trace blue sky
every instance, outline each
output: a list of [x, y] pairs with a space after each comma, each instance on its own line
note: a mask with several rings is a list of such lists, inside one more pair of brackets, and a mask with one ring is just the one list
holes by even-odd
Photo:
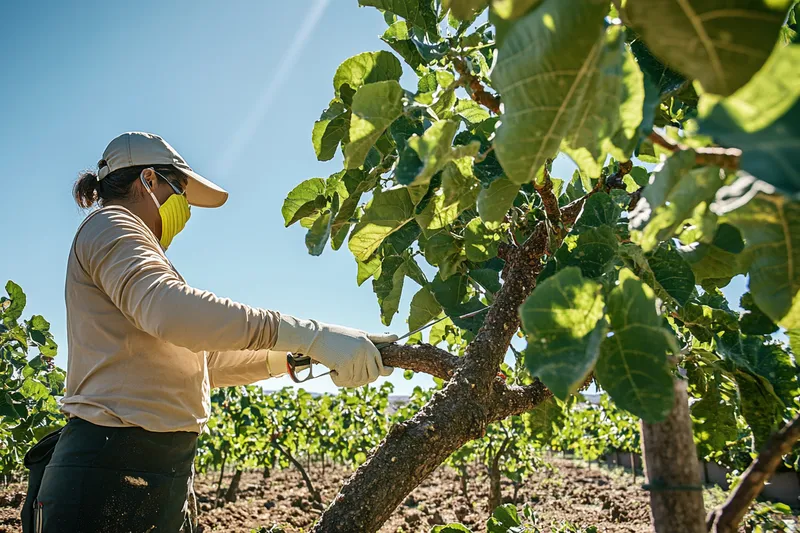
[[[305, 250], [302, 227], [284, 228], [280, 208], [288, 190], [305, 178], [328, 175], [341, 169], [341, 158], [325, 163], [316, 161], [310, 139], [313, 123], [332, 97], [332, 77], [339, 63], [358, 52], [387, 49], [379, 39], [386, 26], [379, 11], [358, 7], [356, 0], [296, 0], [292, 2], [144, 2], [16, 2], [5, 6], [0, 29], [3, 82], [0, 86], [0, 153], [3, 164], [4, 253], [0, 265], [0, 280], [14, 279], [28, 294], [28, 313], [43, 314], [50, 322], [60, 348], [57, 364], [66, 366], [64, 283], [66, 260], [75, 230], [85, 215], [71, 199], [71, 186], [80, 169], [95, 166], [107, 143], [121, 132], [135, 130], [154, 132], [168, 140], [196, 170], [221, 184], [231, 193], [228, 203], [219, 210], [194, 209], [187, 229], [174, 240], [168, 255], [190, 284], [251, 305], [376, 332], [385, 331], [370, 284], [355, 286], [356, 264], [347, 250], [310, 257]], [[399, 313], [389, 331], [403, 334], [413, 285], [410, 281]], [[398, 372], [392, 377], [397, 393], [408, 393], [415, 384], [431, 385], [430, 378], [418, 376], [409, 382]], [[313, 391], [334, 391], [332, 383], [325, 377], [307, 387]], [[291, 383], [286, 378], [266, 384], [270, 389]], [[572, 175], [565, 165], [553, 173], [560, 178]], [[404, 77], [405, 86], [413, 88], [411, 76]], [[741, 294], [741, 281], [732, 293]]]

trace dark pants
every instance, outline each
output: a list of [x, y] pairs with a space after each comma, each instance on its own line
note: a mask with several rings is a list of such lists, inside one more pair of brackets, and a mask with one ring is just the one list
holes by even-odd
[[196, 450], [197, 434], [187, 432], [155, 433], [138, 428], [114, 428], [98, 426], [74, 417], [68, 422], [59, 439], [50, 462], [46, 468], [34, 507], [34, 517], [40, 531], [47, 533], [154, 532], [178, 533], [189, 520], [188, 500], [191, 490], [193, 462]]

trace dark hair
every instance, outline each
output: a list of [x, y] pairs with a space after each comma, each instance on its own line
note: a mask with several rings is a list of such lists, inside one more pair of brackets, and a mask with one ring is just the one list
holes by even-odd
[[139, 165], [119, 169], [110, 173], [98, 182], [98, 171], [107, 165], [106, 160], [100, 160], [97, 166], [99, 170], [86, 170], [81, 172], [73, 187], [73, 196], [78, 205], [83, 208], [89, 208], [96, 204], [102, 206], [109, 201], [127, 199], [131, 197], [133, 184], [139, 177], [142, 171], [147, 168], [152, 168], [169, 179], [179, 182], [185, 182], [185, 176], [171, 165]]

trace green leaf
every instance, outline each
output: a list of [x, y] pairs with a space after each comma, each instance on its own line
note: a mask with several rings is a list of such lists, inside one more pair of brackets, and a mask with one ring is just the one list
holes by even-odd
[[375, 251], [388, 236], [399, 229], [413, 218], [414, 207], [405, 187], [383, 191], [376, 191], [372, 200], [358, 224], [354, 228], [350, 236], [348, 246], [356, 259], [365, 262]]
[[284, 202], [281, 210], [286, 227], [310, 215], [314, 212], [325, 207], [327, 201], [325, 197], [326, 187], [325, 179], [321, 178], [312, 178], [302, 182], [293, 189], [287, 196]]
[[695, 289], [695, 277], [691, 267], [670, 243], [662, 243], [653, 251], [646, 255], [647, 260], [655, 280], [659, 285], [665, 291], [681, 305], [685, 305], [691, 297]]
[[579, 267], [583, 276], [591, 279], [598, 278], [607, 272], [616, 261], [619, 242], [609, 226], [601, 226], [582, 232], [578, 237], [575, 248], [571, 250], [567, 265]]
[[331, 226], [333, 218], [330, 210], [326, 210], [314, 222], [311, 228], [306, 234], [305, 241], [309, 254], [313, 256], [319, 256], [323, 252], [331, 233]]
[[736, 332], [726, 332], [717, 339], [717, 347], [727, 360], [731, 361], [740, 369], [765, 378], [771, 385], [776, 395], [787, 408], [794, 405], [794, 399], [800, 392], [798, 385], [798, 370], [790, 354], [786, 352], [780, 344], [773, 342], [767, 342], [762, 336], [754, 336], [742, 335]]
[[377, 255], [372, 255], [367, 261], [363, 262], [356, 259], [358, 269], [357, 272], [357, 285], [360, 286], [365, 281], [374, 275], [379, 275], [380, 273], [382, 262], [381, 258]]
[[333, 79], [333, 83], [336, 96], [341, 98], [345, 104], [350, 105], [355, 92], [364, 85], [384, 81], [399, 81], [402, 74], [402, 68], [398, 59], [391, 52], [381, 51], [375, 52], [365, 52], [349, 58], [338, 67]]
[[746, 244], [745, 252], [750, 260], [748, 271], [750, 276], [749, 287], [756, 305], [776, 323], [787, 329], [800, 328], [800, 300], [797, 296], [800, 289], [800, 203], [792, 201], [782, 195], [767, 194], [760, 192], [748, 202], [726, 215], [726, 220], [735, 225], [741, 232]]
[[506, 178], [499, 178], [491, 183], [488, 188], [481, 189], [477, 198], [477, 209], [480, 216], [483, 221], [489, 223], [496, 223], [502, 221], [511, 207], [519, 191], [520, 186], [512, 182]]
[[653, 250], [659, 242], [670, 238], [681, 226], [686, 219], [691, 218], [697, 206], [704, 202], [711, 202], [714, 198], [716, 191], [724, 185], [721, 170], [717, 167], [702, 167], [694, 170], [694, 151], [688, 150], [671, 157], [660, 171], [656, 173], [653, 184], [645, 188], [642, 197], [645, 201], [640, 201], [631, 215], [631, 227], [640, 230], [631, 234], [646, 252]]
[[431, 533], [472, 533], [472, 531], [465, 526], [461, 524], [457, 523], [452, 523], [454, 524], [440, 525], [435, 526], [431, 529]]
[[6, 304], [2, 315], [4, 324], [8, 327], [12, 327], [21, 316], [26, 304], [26, 296], [21, 287], [9, 279], [5, 287], [5, 288], [10, 300], [10, 304]]
[[359, 167], [364, 163], [367, 154], [381, 135], [392, 122], [403, 114], [403, 91], [399, 83], [395, 81], [384, 81], [369, 84], [362, 87], [358, 90], [353, 98], [352, 116], [350, 121], [349, 140], [344, 149], [345, 157], [345, 168], [352, 169]]
[[446, 280], [437, 275], [431, 283], [429, 288], [437, 301], [445, 310], [459, 307], [466, 296], [469, 285], [469, 281], [468, 277], [463, 275], [453, 276]]
[[605, 324], [601, 320], [603, 316], [603, 299], [600, 293], [601, 285], [582, 277], [578, 268], [568, 267], [541, 283], [520, 308], [520, 318], [528, 339], [528, 345], [525, 351], [526, 364], [532, 375], [540, 378], [556, 397], [563, 400], [578, 389], [593, 368], [599, 352], [599, 346], [605, 331]]
[[401, 20], [394, 23], [385, 31], [381, 38], [385, 42], [394, 50], [415, 70], [419, 69], [425, 63], [417, 48], [412, 40], [411, 29], [406, 21]]
[[475, 157], [480, 147], [478, 143], [471, 143], [465, 146], [452, 146], [453, 139], [459, 127], [459, 122], [454, 120], [442, 120], [435, 123], [424, 132], [422, 136], [414, 135], [407, 139], [407, 145], [415, 151], [422, 164], [422, 168], [412, 173], [396, 172], [396, 178], [399, 183], [406, 185], [420, 185], [427, 184], [434, 175], [441, 170], [451, 161], [466, 157]]
[[312, 132], [312, 143], [318, 160], [323, 161], [329, 160], [333, 158], [340, 143], [349, 129], [348, 113], [341, 101], [333, 100], [330, 105], [322, 114], [319, 120], [315, 122]]
[[472, 126], [490, 118], [489, 112], [479, 104], [472, 100], [459, 100], [456, 105], [455, 109], [455, 113], [461, 117], [465, 121], [468, 126]]
[[523, 415], [526, 431], [534, 441], [547, 445], [563, 424], [564, 411], [554, 397], [550, 397], [540, 403], [531, 411]]
[[460, 214], [467, 209], [473, 208], [480, 191], [480, 185], [469, 170], [469, 164], [465, 165], [456, 164], [469, 159], [465, 158], [448, 164], [442, 174], [442, 189], [434, 192], [434, 196], [421, 212], [416, 216], [416, 220], [424, 230], [430, 231], [443, 229], [455, 222]]
[[488, 0], [443, 0], [442, 5], [442, 9], [445, 10], [449, 9], [454, 17], [461, 21], [468, 20], [472, 20], [476, 15], [479, 12], [486, 8], [488, 4]]
[[438, 40], [438, 32], [436, 15], [433, 8], [433, 4], [431, 0], [359, 0], [359, 6], [371, 6], [394, 14], [404, 19], [414, 26], [426, 32], [431, 39], [435, 41]]
[[487, 228], [479, 217], [475, 217], [466, 226], [464, 232], [464, 246], [467, 259], [474, 262], [482, 262], [496, 256], [501, 237], [499, 233], [492, 231]]
[[619, 284], [608, 294], [607, 309], [613, 335], [606, 337], [601, 344], [600, 355], [595, 370], [595, 376], [600, 386], [608, 392], [618, 406], [650, 423], [663, 421], [672, 408], [675, 399], [668, 356], [677, 351], [676, 341], [662, 325], [662, 318], [658, 316], [653, 291], [639, 280], [630, 270], [624, 268], [620, 271]]
[[735, 379], [739, 389], [739, 395], [742, 414], [753, 433], [753, 450], [760, 450], [772, 434], [780, 428], [784, 407], [782, 403], [777, 397], [770, 383], [763, 377], [743, 372], [736, 372]]
[[610, 27], [605, 36], [595, 64], [585, 81], [587, 94], [577, 105], [575, 122], [563, 141], [561, 149], [576, 161], [582, 173], [598, 178], [609, 152], [614, 152], [617, 159], [628, 160], [638, 142], [637, 131], [642, 121], [644, 94], [643, 76], [632, 54], [625, 49], [625, 33], [621, 27]]
[[405, 258], [401, 256], [396, 255], [386, 258], [383, 262], [380, 274], [377, 278], [373, 280], [373, 289], [377, 297], [380, 306], [382, 323], [387, 326], [391, 324], [392, 319], [398, 310], [407, 268]]
[[721, 3], [716, 0], [635, 0], [626, 5], [626, 12], [630, 25], [642, 38], [652, 52], [666, 64], [690, 78], [699, 80], [705, 90], [716, 94], [729, 95], [742, 86], [763, 66], [775, 44], [788, 6], [788, 0], [733, 0]]
[[800, 59], [800, 44], [776, 48], [763, 68], [755, 74], [749, 82], [731, 95], [721, 100], [716, 95], [703, 94], [698, 105], [701, 116], [699, 123], [701, 133], [712, 136], [729, 133], [727, 129], [730, 124], [724, 125], [716, 121], [726, 116], [735, 125], [734, 129], [749, 133], [758, 131], [770, 125], [788, 112], [800, 97], [800, 80], [796, 75]]
[[742, 294], [740, 301], [740, 305], [744, 310], [739, 318], [740, 322], [741, 332], [745, 334], [760, 335], [767, 335], [773, 333], [779, 329], [779, 328], [756, 304], [751, 293]]
[[599, 192], [586, 199], [580, 218], [576, 222], [574, 226], [574, 231], [579, 233], [589, 229], [604, 226], [615, 227], [619, 220], [622, 210], [607, 193]]
[[504, 108], [501, 125], [496, 133], [495, 148], [499, 160], [511, 181], [520, 184], [532, 181], [547, 159], [554, 158], [563, 139], [573, 131], [580, 111], [585, 111], [584, 104], [593, 74], [598, 67], [604, 40], [603, 18], [608, 9], [608, 4], [600, 0], [546, 0], [512, 25], [499, 48], [498, 59], [492, 74], [492, 82], [502, 95]]
[[501, 18], [507, 20], [514, 20], [524, 15], [541, 2], [541, 0], [494, 0], [492, 3], [492, 8], [494, 13]]
[[410, 312], [408, 321], [409, 331], [415, 330], [426, 324], [440, 315], [442, 309], [429, 288], [423, 286], [413, 297], [410, 306]]
[[[631, 50], [635, 57], [644, 75], [654, 86], [656, 90], [656, 94], [659, 98], [663, 95], [677, 91], [686, 80], [682, 75], [676, 72], [665, 65], [661, 61], [654, 57], [650, 51], [641, 39], [639, 37], [630, 43]], [[649, 124], [652, 126], [652, 119]]]
[[744, 247], [740, 233], [735, 227], [724, 222], [718, 227], [713, 240], [710, 244], [703, 243], [679, 248], [679, 253], [690, 265], [695, 276], [695, 282], [705, 286], [725, 287], [733, 277], [746, 272], [745, 255], [740, 253]]
[[20, 391], [26, 398], [36, 401], [50, 397], [50, 391], [46, 386], [32, 378], [28, 378], [23, 381]]
[[715, 141], [724, 146], [739, 147], [743, 151], [739, 161], [739, 168], [762, 180], [774, 185], [786, 193], [794, 195], [800, 193], [800, 99], [784, 115], [765, 128], [751, 133], [740, 128], [722, 107], [716, 107], [709, 117], [703, 121], [703, 133], [711, 135]]
[[487, 533], [513, 533], [519, 530], [522, 524], [514, 504], [505, 504], [496, 508], [487, 522]]
[[485, 289], [491, 293], [497, 293], [502, 287], [499, 277], [499, 272], [490, 268], [483, 268], [481, 269], [474, 269], [469, 271], [468, 275]]
[[736, 421], [735, 406], [733, 402], [722, 397], [717, 380], [712, 380], [711, 385], [701, 399], [691, 406], [691, 415], [694, 420], [693, 433], [703, 457], [712, 452], [725, 451], [728, 446], [728, 442], [736, 441], [738, 437], [738, 431]]

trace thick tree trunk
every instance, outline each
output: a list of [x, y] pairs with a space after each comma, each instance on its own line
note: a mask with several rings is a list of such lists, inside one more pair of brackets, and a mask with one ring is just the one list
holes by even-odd
[[672, 410], [663, 422], [653, 424], [641, 423], [642, 446], [646, 476], [649, 485], [652, 522], [655, 533], [705, 533], [705, 515], [699, 466], [695, 445], [693, 439], [686, 382], [679, 379], [674, 382], [675, 402]]
[[239, 468], [237, 468], [233, 476], [230, 484], [226, 492], [225, 497], [225, 502], [233, 503], [237, 501], [238, 495], [238, 491], [240, 482], [242, 475], [242, 470]]
[[[425, 346], [413, 349], [395, 344], [381, 350], [383, 362], [390, 366], [425, 372], [449, 381], [443, 390], [436, 392], [428, 403], [411, 419], [394, 427], [370, 456], [343, 485], [339, 493], [312, 529], [313, 533], [344, 532], [361, 533], [377, 531], [406, 496], [450, 455], [468, 441], [483, 436], [488, 424], [530, 410], [552, 394], [539, 382], [523, 387], [508, 387], [497, 375], [499, 367], [520, 324], [517, 312], [519, 307], [535, 287], [536, 278], [543, 268], [542, 258], [552, 247], [560, 244], [561, 235], [550, 235], [548, 223], [540, 222], [522, 246], [502, 245], [498, 255], [507, 262], [502, 275], [504, 282], [477, 335], [467, 348], [462, 359], [431, 346]], [[565, 226], [573, 223], [581, 211], [584, 198], [562, 208], [561, 219]], [[421, 357], [408, 356], [412, 353]]]

